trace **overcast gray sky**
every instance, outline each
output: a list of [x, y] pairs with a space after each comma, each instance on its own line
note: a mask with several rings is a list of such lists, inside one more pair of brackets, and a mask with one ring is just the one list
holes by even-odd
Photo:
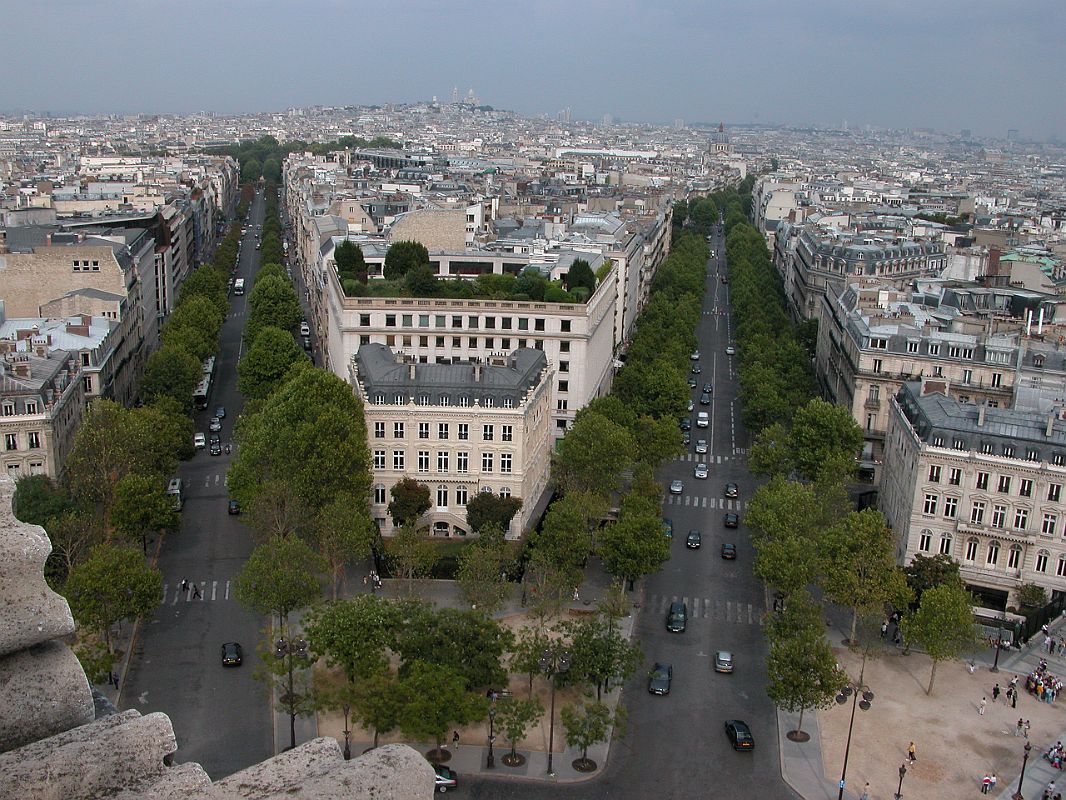
[[105, 112], [257, 111], [316, 104], [367, 104], [451, 97], [452, 87], [474, 88], [482, 102], [534, 115], [570, 107], [575, 118], [598, 119], [609, 113], [620, 119], [839, 124], [903, 127], [922, 126], [997, 135], [1015, 127], [1026, 137], [1066, 136], [1066, 0], [1057, 0], [623, 0], [187, 0], [1, 0], [4, 78], [0, 81], [0, 110]]

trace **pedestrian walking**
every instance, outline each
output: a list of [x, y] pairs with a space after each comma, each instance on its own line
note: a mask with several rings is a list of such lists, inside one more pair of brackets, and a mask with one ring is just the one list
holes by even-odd
[[1000, 687], [998, 683], [996, 683], [993, 688], [992, 692], [993, 698], [993, 702], [997, 702], [1001, 691]]
[[193, 598], [196, 599], [202, 599], [201, 591], [198, 584], [194, 583], [192, 584]]
[[1024, 733], [1024, 738], [1029, 739], [1029, 733], [1031, 726], [1030, 720], [1025, 720], [1023, 735]]
[[1016, 707], [1018, 693], [1016, 689], [1015, 689], [1012, 695], [1011, 702], [1011, 706], [1014, 710]]
[[870, 800], [870, 794], [869, 796], [870, 786], [869, 782], [866, 782], [864, 786], [862, 794], [859, 800]]
[[888, 623], [886, 619], [881, 625], [880, 634], [880, 638], [883, 640], [886, 636], [888, 628]]
[[989, 774], [986, 772], [981, 780], [981, 793], [987, 795], [989, 791], [991, 778]]
[[187, 579], [183, 579], [180, 586], [181, 593], [185, 593], [188, 589], [188, 584], [189, 586]]
[[917, 760], [916, 753], [916, 747], [915, 742], [911, 741], [907, 750], [907, 754], [908, 758], [911, 763], [915, 762]]
[[573, 599], [575, 602], [580, 600], [579, 590], [578, 587], [575, 587], [573, 591]]
[[368, 576], [364, 575], [362, 579], [363, 586], [366, 587], [368, 586]]
[[1014, 736], [1018, 737], [1023, 735], [1024, 727], [1024, 723], [1023, 719], [1019, 718], [1014, 735]]
[[983, 697], [979, 704], [978, 711], [979, 715], [985, 715], [985, 710], [987, 703], [987, 698]]
[[994, 793], [996, 787], [997, 781], [997, 777], [995, 772], [993, 771], [990, 776], [990, 792]]
[[457, 730], [453, 730], [452, 742], [454, 747], [458, 747], [460, 740], [460, 735]]

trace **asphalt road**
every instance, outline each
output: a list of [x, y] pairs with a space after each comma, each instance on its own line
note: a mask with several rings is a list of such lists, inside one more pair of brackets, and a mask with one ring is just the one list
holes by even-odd
[[[178, 468], [186, 490], [181, 533], [166, 537], [157, 563], [163, 574], [165, 595], [154, 616], [142, 626], [122, 691], [119, 706], [144, 712], [163, 711], [172, 719], [178, 745], [175, 762], [199, 762], [214, 781], [273, 756], [273, 722], [266, 686], [252, 678], [258, 662], [255, 650], [265, 621], [244, 609], [233, 596], [234, 579], [254, 547], [248, 529], [227, 513], [226, 472], [234, 455], [210, 456], [204, 449]], [[231, 297], [231, 311], [223, 327], [208, 410], [195, 415], [197, 430], [207, 433], [209, 418], [219, 404], [228, 412], [222, 422], [221, 442], [232, 442], [234, 423], [244, 404], [236, 388], [236, 373], [250, 285], [243, 297]], [[253, 231], [250, 225], [235, 276], [251, 280], [260, 262]], [[226, 669], [220, 665], [220, 646], [227, 641], [239, 641], [245, 650], [243, 667]], [[253, 220], [261, 224], [265, 208], [261, 194], [251, 206]], [[183, 579], [197, 586], [200, 597], [191, 589], [181, 592]]]
[[[598, 780], [570, 786], [475, 778], [466, 779], [463, 792], [473, 798], [505, 799], [555, 797], [594, 798], [796, 798], [795, 793], [781, 780], [775, 709], [766, 695], [765, 646], [760, 620], [767, 607], [762, 585], [752, 574], [753, 551], [743, 521], [744, 505], [757, 485], [748, 473], [743, 459], [750, 442], [740, 422], [734, 359], [724, 352], [731, 339], [724, 259], [711, 259], [698, 337], [701, 354], [697, 390], [693, 390], [692, 441], [688, 455], [665, 466], [659, 477], [665, 486], [676, 477], [684, 481], [684, 494], [665, 498], [663, 514], [673, 520], [672, 556], [660, 572], [646, 579], [643, 600], [635, 630], [642, 647], [647, 669], [657, 660], [672, 663], [675, 673], [670, 695], [663, 697], [649, 695], [644, 672], [630, 680], [622, 697], [628, 711], [627, 734], [612, 743], [608, 767]], [[757, 744], [754, 753], [734, 753], [724, 733], [725, 719], [741, 718], [750, 724]], [[665, 631], [665, 611], [674, 599], [687, 602], [690, 616], [686, 632], [677, 635]], [[733, 652], [737, 668], [732, 675], [715, 674], [712, 657], [719, 648]], [[699, 550], [687, 550], [684, 537], [690, 529], [700, 529], [704, 539]], [[724, 485], [732, 480], [740, 485], [739, 508], [724, 497]], [[722, 519], [726, 509], [741, 513], [740, 529], [724, 529]], [[713, 404], [700, 407], [698, 400], [704, 382], [714, 383]], [[737, 544], [737, 561], [725, 561], [719, 555], [723, 541]], [[695, 428], [697, 411], [709, 409], [712, 421], [707, 429]], [[698, 438], [708, 438], [709, 454], [696, 456], [692, 450]], [[707, 480], [694, 479], [694, 466], [701, 462], [710, 466]], [[721, 257], [725, 246], [718, 236], [710, 245]]]

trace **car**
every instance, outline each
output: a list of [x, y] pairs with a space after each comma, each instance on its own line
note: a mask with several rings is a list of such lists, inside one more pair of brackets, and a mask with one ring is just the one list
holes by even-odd
[[690, 431], [682, 431], [682, 437], [683, 445], [687, 447], [691, 441], [691, 435]]
[[257, 242], [254, 249], [259, 250], [261, 247], [260, 243], [257, 240]]
[[443, 765], [434, 765], [435, 777], [435, 787], [436, 791], [443, 793], [458, 787], [458, 783], [457, 773], [452, 769]]
[[200, 432], [194, 434], [194, 448], [201, 449], [206, 447], [206, 438], [204, 433]]
[[708, 444], [706, 440], [700, 439], [696, 441], [695, 449], [696, 454], [706, 454], [708, 451]]
[[736, 560], [736, 546], [732, 543], [723, 543], [721, 546], [721, 557], [726, 560]]
[[680, 421], [679, 425], [681, 431], [687, 431], [691, 430], [691, 421], [689, 418], [685, 418]]
[[671, 494], [678, 495], [682, 494], [684, 489], [683, 482], [680, 480], [676, 479], [670, 482], [669, 491]]
[[209, 443], [212, 445], [216, 444], [220, 444], [220, 434], [217, 432], [211, 432], [209, 439]]
[[672, 680], [672, 666], [669, 664], [656, 662], [649, 674], [648, 689], [649, 693], [662, 696], [669, 693]]
[[699, 363], [694, 363], [691, 368], [691, 374], [696, 375], [701, 374], [702, 369]]
[[725, 498], [737, 498], [739, 495], [739, 490], [738, 485], [734, 482], [728, 482], [725, 487]]
[[215, 442], [210, 445], [209, 452], [211, 456], [220, 456], [222, 453], [222, 447], [219, 442]]
[[238, 501], [232, 499], [228, 501], [228, 515], [240, 515], [240, 506]]
[[666, 627], [667, 631], [675, 633], [680, 633], [684, 632], [687, 626], [687, 604], [683, 602], [672, 602], [668, 610], [666, 621]]
[[697, 479], [707, 479], [709, 472], [708, 465], [706, 464], [700, 463], [695, 466], [694, 471], [694, 477]]
[[728, 276], [722, 274], [721, 279], [721, 283], [726, 284], [730, 283], [729, 282]]
[[687, 410], [691, 413], [694, 409], [694, 402], [690, 399], [688, 402]]
[[699, 401], [701, 405], [709, 405], [711, 402], [711, 397], [709, 393], [703, 392], [700, 397]]
[[694, 376], [690, 376], [687, 381], [689, 388], [694, 389], [698, 384], [697, 380]]
[[214, 415], [221, 420], [226, 417], [226, 410], [224, 406], [218, 406], [215, 410]]
[[728, 345], [725, 350], [726, 354], [730, 356], [735, 355], [735, 347], [731, 345]]
[[739, 515], [733, 512], [726, 512], [723, 519], [723, 523], [726, 528], [737, 528], [739, 524]]
[[686, 547], [690, 549], [700, 549], [702, 536], [700, 530], [690, 530], [687, 535], [686, 540]]
[[704, 393], [711, 394], [713, 393], [713, 385], [708, 382], [703, 384], [702, 390]]
[[697, 420], [696, 424], [698, 428], [705, 428], [709, 427], [709, 416], [708, 412], [701, 411], [697, 413]]
[[668, 518], [663, 518], [663, 522], [664, 534], [666, 538], [672, 538], [673, 533], [673, 529], [672, 520]]
[[735, 751], [750, 751], [754, 749], [754, 740], [750, 729], [746, 722], [739, 720], [726, 720], [725, 725], [725, 731]]
[[226, 642], [221, 647], [221, 659], [223, 667], [236, 666], [242, 665], [242, 648], [240, 644], [236, 642]]
[[693, 351], [691, 355], [690, 354], [690, 359], [694, 361], [698, 361], [700, 359], [701, 355], [700, 356], [700, 352], [697, 348], [697, 350]]
[[209, 430], [212, 432], [221, 432], [221, 420], [217, 417], [212, 417], [209, 426]]
[[714, 671], [720, 673], [733, 673], [734, 667], [733, 654], [728, 651], [720, 650], [716, 652], [714, 662]]
[[310, 331], [309, 324], [305, 321], [300, 323], [300, 334], [303, 336], [310, 336]]
[[312, 348], [312, 344], [311, 340], [309, 336], [302, 336], [302, 346], [305, 351], [310, 351]]

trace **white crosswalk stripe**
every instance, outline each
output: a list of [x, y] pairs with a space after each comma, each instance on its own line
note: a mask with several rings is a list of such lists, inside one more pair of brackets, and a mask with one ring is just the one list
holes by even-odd
[[213, 580], [211, 581], [189, 581], [184, 590], [180, 582], [172, 586], [168, 583], [164, 583], [160, 605], [175, 605], [180, 602], [204, 602], [230, 599], [231, 585], [230, 580], [222, 581]]
[[645, 607], [655, 615], [664, 615], [672, 602], [682, 601], [688, 605], [690, 619], [710, 619], [722, 622], [741, 625], [762, 625], [762, 612], [758, 607], [751, 603], [705, 598], [671, 595], [652, 594]]

